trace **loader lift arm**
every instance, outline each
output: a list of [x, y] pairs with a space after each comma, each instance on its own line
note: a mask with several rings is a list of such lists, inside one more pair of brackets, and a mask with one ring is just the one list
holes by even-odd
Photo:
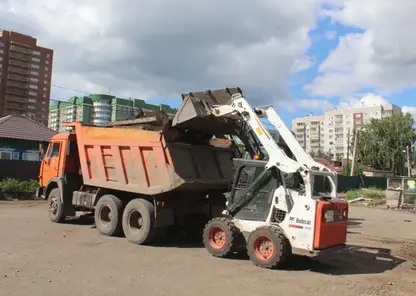
[[[212, 106], [211, 113], [217, 117], [225, 117], [235, 115], [236, 113], [240, 114], [243, 119], [251, 128], [269, 155], [269, 162], [266, 168], [268, 168], [272, 165], [276, 164], [283, 172], [292, 173], [298, 171], [298, 169], [308, 169], [322, 171], [330, 171], [328, 168], [317, 162], [306, 152], [272, 107], [252, 108], [241, 94], [237, 93], [233, 95], [229, 104]], [[297, 160], [295, 161], [289, 158], [276, 142], [261, 122], [260, 118], [267, 118], [270, 122], [277, 130]]]

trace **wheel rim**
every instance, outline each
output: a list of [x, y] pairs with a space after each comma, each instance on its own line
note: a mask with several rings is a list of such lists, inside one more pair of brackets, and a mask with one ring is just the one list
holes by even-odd
[[209, 240], [209, 244], [214, 248], [216, 249], [220, 249], [223, 248], [226, 242], [226, 234], [224, 230], [223, 230], [219, 227], [214, 227], [210, 229], [208, 236]]
[[143, 226], [143, 218], [140, 212], [135, 210], [129, 214], [129, 220], [128, 218], [129, 224], [129, 228], [134, 232], [139, 232], [142, 230]]
[[49, 210], [52, 215], [56, 215], [58, 210], [58, 198], [54, 196], [52, 196], [49, 201]]
[[112, 216], [112, 212], [109, 206], [104, 205], [100, 210], [100, 219], [104, 226], [109, 226], [111, 224]]
[[253, 246], [255, 255], [259, 260], [269, 260], [273, 256], [275, 252], [275, 248], [274, 244], [269, 237], [261, 236], [256, 239]]

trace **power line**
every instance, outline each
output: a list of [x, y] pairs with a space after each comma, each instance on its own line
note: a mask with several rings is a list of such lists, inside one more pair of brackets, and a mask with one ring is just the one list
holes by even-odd
[[89, 92], [80, 90], [74, 89], [67, 87], [54, 84], [51, 85], [54, 87], [55, 87], [59, 88], [73, 91], [82, 93], [87, 94], [92, 94]]

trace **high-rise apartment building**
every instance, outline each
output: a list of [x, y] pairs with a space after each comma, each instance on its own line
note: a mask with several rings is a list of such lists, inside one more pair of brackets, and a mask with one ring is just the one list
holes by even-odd
[[15, 32], [11, 31], [0, 30], [0, 117], [12, 114], [23, 114], [47, 126], [48, 121], [50, 94], [53, 54], [52, 50], [38, 46], [35, 38]]
[[144, 101], [139, 99], [124, 99], [109, 95], [103, 94], [91, 94], [93, 95], [82, 97], [75, 97], [71, 98], [67, 101], [58, 101], [51, 105], [50, 110], [48, 127], [56, 131], [61, 132], [71, 129], [63, 126], [63, 122], [79, 121], [87, 124], [91, 124], [99, 126], [105, 126], [108, 122], [122, 120], [132, 117], [139, 108], [145, 111], [156, 111], [161, 110], [170, 115], [175, 114], [177, 110], [170, 107], [170, 106], [163, 104], [158, 105], [148, 104]]
[[366, 122], [372, 118], [381, 119], [392, 115], [402, 113], [401, 108], [395, 105], [375, 105], [373, 106], [365, 106], [358, 108], [340, 109], [336, 109], [326, 112], [321, 116], [314, 116], [310, 115], [303, 118], [297, 118], [292, 121], [292, 130], [295, 134], [297, 140], [304, 148], [308, 152], [320, 150], [324, 152], [330, 152], [340, 159], [346, 158], [349, 144], [351, 144], [354, 130], [360, 130]]

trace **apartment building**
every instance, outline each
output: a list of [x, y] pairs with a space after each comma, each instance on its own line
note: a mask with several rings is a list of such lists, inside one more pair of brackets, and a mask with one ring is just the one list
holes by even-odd
[[70, 129], [62, 125], [64, 122], [79, 121], [87, 124], [91, 124], [99, 126], [105, 126], [108, 122], [122, 120], [133, 116], [139, 108], [145, 111], [156, 111], [161, 110], [171, 115], [175, 114], [176, 110], [167, 105], [163, 104], [158, 105], [148, 104], [144, 101], [139, 99], [124, 99], [109, 95], [103, 94], [91, 94], [93, 95], [82, 97], [73, 97], [66, 101], [57, 101], [50, 106], [49, 120], [48, 127], [55, 131], [62, 132]]
[[52, 68], [53, 58], [53, 50], [41, 47], [37, 45], [37, 39], [26, 35], [11, 31], [0, 30], [0, 117], [15, 114], [17, 115], [22, 114], [47, 126], [48, 120]]
[[352, 141], [354, 130], [359, 130], [372, 118], [381, 119], [392, 115], [402, 113], [401, 108], [395, 105], [376, 105], [372, 106], [363, 106], [359, 108], [340, 109], [338, 108], [327, 112], [323, 115], [319, 116], [314, 116], [311, 114], [303, 118], [297, 118], [292, 121], [292, 129], [297, 139], [307, 152], [317, 151], [332, 152], [338, 159], [346, 158], [349, 145]]

